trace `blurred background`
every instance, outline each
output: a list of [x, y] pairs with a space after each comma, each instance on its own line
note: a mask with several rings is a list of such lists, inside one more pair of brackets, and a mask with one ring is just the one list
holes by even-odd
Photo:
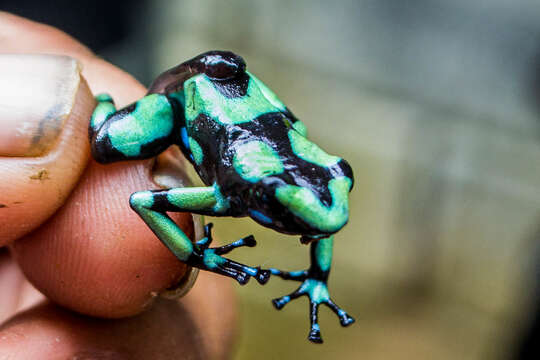
[[[536, 0], [343, 0], [339, 1], [305, 0], [210, 0], [54, 2], [0, 0], [1, 9], [60, 27], [148, 85], [160, 72], [209, 49], [228, 49], [243, 55], [250, 70], [270, 86], [308, 127], [312, 139], [329, 152], [346, 158], [354, 168], [356, 183], [352, 196], [350, 224], [336, 236], [334, 264], [329, 284], [335, 301], [356, 317], [357, 323], [344, 330], [330, 311], [322, 308], [321, 324], [325, 345], [308, 344], [308, 307], [306, 298], [291, 303], [278, 313], [269, 300], [293, 291], [298, 284], [274, 279], [263, 288], [254, 282], [239, 289], [242, 331], [233, 359], [532, 359], [540, 341], [540, 300], [540, 3]], [[216, 237], [228, 242], [253, 232], [260, 243], [256, 249], [240, 250], [232, 256], [250, 264], [294, 270], [307, 268], [309, 250], [296, 239], [266, 230], [249, 220], [216, 219]]]

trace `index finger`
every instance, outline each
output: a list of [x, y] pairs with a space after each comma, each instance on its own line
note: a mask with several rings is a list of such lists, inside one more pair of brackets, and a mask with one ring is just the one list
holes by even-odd
[[[152, 180], [149, 160], [103, 166], [91, 161], [82, 179], [61, 209], [41, 227], [12, 245], [13, 253], [26, 276], [40, 291], [59, 304], [85, 314], [107, 317], [121, 317], [135, 314], [142, 311], [151, 302], [154, 293], [162, 291], [181, 279], [186, 272], [186, 266], [175, 258], [131, 210], [128, 203], [129, 193], [158, 187]], [[120, 105], [144, 95], [145, 88], [124, 72], [96, 57], [73, 39], [56, 29], [6, 14], [0, 14], [0, 32], [7, 34], [8, 44], [3, 47], [13, 51], [52, 52], [77, 56], [83, 65], [83, 72], [93, 92], [107, 90], [120, 101]], [[191, 215], [186, 213], [175, 217], [181, 227], [189, 234], [193, 231]], [[175, 171], [182, 177], [182, 168]]]

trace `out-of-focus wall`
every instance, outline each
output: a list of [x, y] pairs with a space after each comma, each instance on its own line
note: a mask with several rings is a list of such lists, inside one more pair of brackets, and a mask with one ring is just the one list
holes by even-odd
[[[506, 359], [514, 350], [514, 343], [527, 321], [530, 295], [535, 280], [530, 270], [538, 254], [533, 235], [540, 221], [540, 132], [538, 107], [540, 70], [540, 2], [533, 0], [454, 1], [432, 0], [393, 1], [389, 0], [353, 1], [188, 0], [153, 2], [148, 17], [152, 30], [155, 74], [208, 49], [230, 49], [244, 56], [250, 69], [271, 87], [308, 126], [310, 137], [330, 152], [342, 155], [352, 164], [357, 182], [352, 193], [350, 224], [337, 235], [331, 287], [335, 301], [357, 317], [357, 324], [342, 330], [333, 315], [323, 309], [321, 325], [326, 344], [322, 347], [307, 343], [308, 319], [306, 300], [294, 301], [278, 314], [268, 300], [292, 291], [296, 285], [274, 280], [264, 287], [252, 284], [240, 289], [243, 329], [236, 359], [245, 359], [345, 359]], [[226, 242], [254, 232], [260, 244], [256, 249], [243, 250], [240, 259], [251, 264], [292, 269], [307, 267], [309, 250], [294, 239], [261, 228], [248, 220], [216, 219], [216, 236]]]

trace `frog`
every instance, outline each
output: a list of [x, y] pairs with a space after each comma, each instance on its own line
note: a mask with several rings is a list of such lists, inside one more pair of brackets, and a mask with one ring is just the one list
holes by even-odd
[[[294, 292], [271, 300], [277, 310], [301, 296], [308, 296], [310, 326], [308, 338], [313, 343], [323, 343], [318, 319], [320, 305], [326, 305], [336, 314], [342, 326], [350, 326], [356, 320], [330, 298], [328, 283], [333, 253], [334, 235], [345, 226], [349, 218], [349, 194], [353, 187], [354, 179], [351, 166], [341, 157], [328, 154], [308, 138], [307, 127], [283, 103], [273, 91], [247, 69], [243, 58], [230, 51], [213, 50], [201, 54], [162, 73], [153, 81], [144, 97], [129, 105], [117, 110], [113, 100], [108, 94], [96, 95], [97, 105], [90, 120], [89, 133], [92, 156], [97, 162], [105, 164], [112, 162], [153, 158], [171, 146], [177, 146], [206, 186], [137, 191], [130, 196], [129, 204], [164, 245], [181, 261], [192, 267], [212, 272], [235, 279], [242, 286], [252, 277], [264, 285], [272, 276], [301, 283]], [[223, 256], [240, 247], [254, 247], [256, 242], [252, 234], [224, 246], [212, 247], [212, 223], [206, 224], [203, 238], [194, 242], [169, 216], [166, 212], [183, 212], [218, 217], [249, 217], [260, 225], [282, 233], [299, 237], [301, 243], [310, 245], [310, 263], [309, 269], [298, 271], [284, 271], [274, 268], [264, 269], [240, 263]]]

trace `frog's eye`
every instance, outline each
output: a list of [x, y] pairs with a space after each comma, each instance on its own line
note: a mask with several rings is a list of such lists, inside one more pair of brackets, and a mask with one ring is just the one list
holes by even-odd
[[200, 55], [193, 65], [194, 68], [201, 72], [206, 74], [210, 78], [216, 80], [224, 80], [233, 78], [242, 73], [245, 72], [246, 65], [243, 59], [239, 56], [231, 52], [225, 51], [211, 51]]
[[157, 77], [149, 87], [148, 94], [157, 93], [166, 94], [181, 91], [186, 80], [198, 74], [204, 74], [213, 80], [225, 80], [234, 78], [241, 74], [245, 73], [246, 65], [244, 61], [240, 56], [228, 51], [210, 51], [199, 55], [189, 60], [166, 71]]

